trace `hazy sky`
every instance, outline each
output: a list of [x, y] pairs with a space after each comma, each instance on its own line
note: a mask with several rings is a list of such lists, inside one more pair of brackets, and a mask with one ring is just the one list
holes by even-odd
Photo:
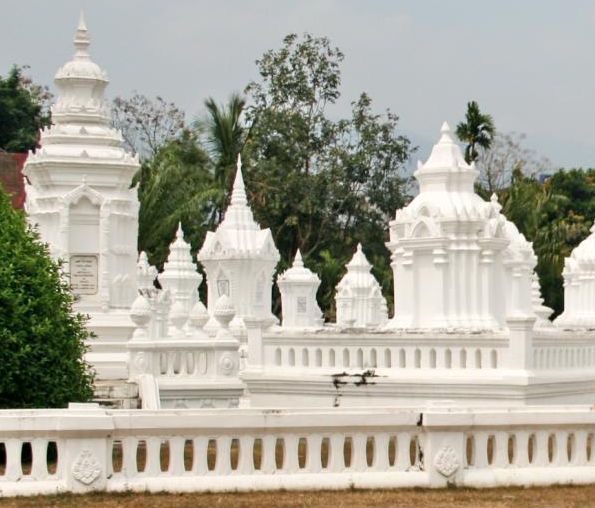
[[217, 0], [0, 0], [0, 74], [4, 75], [12, 63], [29, 64], [34, 81], [50, 85], [57, 68], [73, 55], [72, 36], [82, 7], [92, 39], [91, 50], [94, 60], [107, 70], [110, 79], [109, 96], [128, 95], [134, 90], [149, 95], [160, 95], [184, 108], [190, 118], [200, 113], [203, 100], [210, 95], [223, 100], [233, 91], [241, 91], [249, 80], [257, 77], [254, 61], [267, 49], [279, 47], [284, 35], [291, 32], [325, 35], [347, 55], [342, 68], [342, 98], [335, 114], [348, 114], [349, 104], [362, 90], [370, 93], [378, 112], [388, 107], [400, 116], [400, 128], [420, 146], [419, 158], [424, 158], [444, 119], [454, 125], [462, 118], [467, 100], [476, 99], [482, 109], [492, 114], [498, 130], [526, 133], [526, 145], [560, 166], [595, 166], [595, 2], [583, 0], [449, 0], [298, 0]]

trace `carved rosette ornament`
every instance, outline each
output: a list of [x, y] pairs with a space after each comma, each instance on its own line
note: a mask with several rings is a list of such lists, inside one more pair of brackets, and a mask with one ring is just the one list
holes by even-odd
[[449, 477], [457, 471], [460, 466], [459, 459], [454, 449], [451, 446], [447, 445], [440, 450], [436, 456], [434, 461], [434, 465], [437, 471], [445, 477]]
[[85, 485], [90, 485], [101, 475], [101, 467], [100, 465], [91, 451], [87, 449], [83, 449], [74, 463], [72, 467], [72, 473], [74, 478]]
[[234, 360], [231, 354], [226, 353], [221, 356], [219, 363], [220, 369], [223, 375], [228, 376], [232, 374], [235, 366]]

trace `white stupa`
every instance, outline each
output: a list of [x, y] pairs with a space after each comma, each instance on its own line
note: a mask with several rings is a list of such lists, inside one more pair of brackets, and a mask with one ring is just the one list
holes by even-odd
[[376, 327], [383, 324], [387, 321], [387, 305], [378, 282], [371, 273], [372, 266], [363, 252], [361, 244], [358, 244], [356, 251], [352, 259], [346, 266], [347, 272], [336, 287], [336, 321], [338, 326], [356, 327], [360, 328], [369, 327]]
[[323, 326], [322, 312], [319, 307], [316, 298], [316, 294], [321, 282], [317, 275], [304, 266], [300, 250], [298, 249], [292, 266], [277, 278], [277, 284], [281, 293], [283, 318], [282, 323], [282, 328], [314, 328]]
[[91, 59], [88, 51], [90, 40], [82, 14], [74, 37], [75, 55], [56, 73], [55, 82], [58, 89], [58, 98], [52, 109], [52, 126], [43, 130], [40, 139], [41, 148], [29, 154], [24, 170], [27, 179], [25, 208], [32, 224], [37, 224], [42, 239], [49, 244], [52, 255], [65, 261], [73, 292], [79, 296], [76, 309], [91, 315], [90, 327], [99, 337], [93, 341], [89, 359], [98, 370], [98, 377], [126, 377], [124, 345], [133, 328], [127, 312], [136, 295], [136, 277], [138, 214], [139, 205], [136, 190], [130, 188], [132, 177], [139, 168], [138, 157], [123, 150], [121, 133], [110, 126], [110, 109], [103, 96], [108, 82], [106, 73]]
[[198, 288], [202, 280], [202, 275], [198, 273], [197, 268], [192, 259], [191, 251], [191, 247], [184, 239], [182, 227], [180, 222], [177, 230], [175, 240], [170, 246], [170, 252], [164, 267], [163, 272], [159, 275], [158, 279], [163, 289], [169, 290], [173, 301], [180, 304], [183, 312], [188, 316], [191, 310], [198, 300]]
[[272, 324], [277, 320], [271, 311], [272, 285], [274, 270], [280, 258], [278, 251], [274, 243], [270, 229], [261, 229], [254, 219], [252, 212], [248, 205], [242, 174], [241, 161], [238, 156], [237, 170], [230, 203], [226, 211], [224, 219], [215, 232], [208, 232], [204, 243], [196, 258], [204, 265], [207, 276], [208, 290], [208, 312], [213, 315], [214, 303], [224, 294], [230, 297], [236, 312], [234, 319], [231, 324], [232, 329], [244, 329], [243, 318], [247, 316], [264, 320]]
[[563, 273], [564, 279], [564, 311], [553, 323], [558, 327], [566, 329], [595, 329], [595, 223], [590, 230], [590, 235], [577, 246], [565, 260]]
[[420, 192], [408, 206], [397, 211], [395, 219], [390, 224], [390, 241], [387, 245], [391, 252], [395, 284], [395, 316], [389, 326], [393, 328], [414, 329], [453, 329], [484, 330], [504, 327], [508, 318], [518, 319], [533, 316], [531, 298], [531, 276], [536, 261], [531, 245], [500, 212], [501, 207], [494, 196], [491, 202], [486, 202], [474, 192], [474, 185], [478, 172], [473, 165], [466, 164], [460, 147], [454, 141], [449, 126], [445, 121], [441, 130], [441, 136], [424, 165], [420, 162], [414, 175], [419, 182]]

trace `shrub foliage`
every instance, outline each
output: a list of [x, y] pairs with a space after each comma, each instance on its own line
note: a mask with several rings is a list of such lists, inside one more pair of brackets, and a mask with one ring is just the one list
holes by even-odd
[[66, 282], [61, 275], [61, 267], [50, 256], [46, 245], [40, 242], [37, 232], [28, 226], [23, 214], [11, 208], [7, 195], [0, 187], [0, 408], [65, 407], [70, 401], [86, 401], [91, 397], [93, 375], [88, 365], [84, 362], [85, 340], [90, 336], [85, 327], [85, 316], [73, 313], [73, 297]]

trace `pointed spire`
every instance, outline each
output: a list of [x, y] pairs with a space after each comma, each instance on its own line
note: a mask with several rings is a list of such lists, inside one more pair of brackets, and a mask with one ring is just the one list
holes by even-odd
[[184, 239], [183, 232], [181, 224], [181, 221], [179, 221], [178, 227], [176, 233], [176, 239]]
[[74, 38], [74, 45], [76, 49], [75, 58], [78, 59], [88, 59], [89, 57], [88, 48], [90, 44], [90, 40], [84, 17], [83, 11], [81, 10], [78, 26]]
[[241, 156], [242, 155], [238, 154], [237, 165], [237, 170], [234, 182], [231, 199], [231, 206], [243, 206], [247, 205], [247, 200], [243, 178], [242, 173], [242, 167]]
[[87, 31], [87, 28], [84, 17], [84, 11], [81, 9], [79, 20], [78, 27], [77, 29], [80, 31]]
[[295, 256], [294, 260], [293, 267], [300, 268], [304, 266], [300, 249], [298, 249]]
[[356, 251], [350, 262], [347, 264], [348, 270], [349, 268], [365, 270], [369, 271], [371, 269], [371, 265], [367, 259], [363, 251], [361, 243], [358, 243]]
[[441, 136], [438, 143], [441, 144], [450, 144], [454, 143], [454, 140], [452, 136], [452, 132], [450, 126], [445, 120], [442, 125], [440, 130]]

